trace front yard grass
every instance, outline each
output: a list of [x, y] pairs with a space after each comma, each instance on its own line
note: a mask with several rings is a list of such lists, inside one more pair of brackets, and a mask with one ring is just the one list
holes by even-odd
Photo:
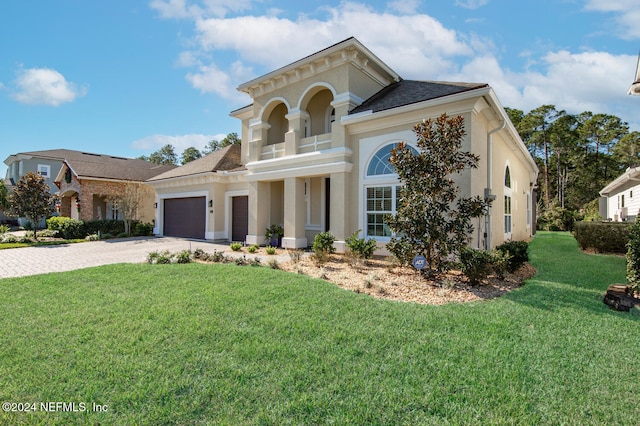
[[[85, 402], [88, 412], [0, 412], [0, 424], [484, 424], [638, 424], [640, 417], [639, 310], [619, 314], [601, 302], [608, 284], [624, 281], [624, 257], [582, 254], [570, 234], [540, 233], [530, 244], [530, 258], [539, 273], [523, 287], [492, 301], [433, 306], [387, 301], [341, 289], [324, 281], [272, 269], [226, 265], [113, 265], [70, 272], [0, 280], [0, 401], [19, 402]], [[90, 412], [93, 403], [108, 407], [106, 412]]]
[[43, 240], [28, 242], [0, 242], [0, 250], [4, 249], [21, 248], [25, 247], [42, 246], [51, 246], [67, 244], [74, 243], [86, 242], [88, 240], [82, 239], [73, 239], [69, 240], [61, 239], [57, 239], [53, 240]]

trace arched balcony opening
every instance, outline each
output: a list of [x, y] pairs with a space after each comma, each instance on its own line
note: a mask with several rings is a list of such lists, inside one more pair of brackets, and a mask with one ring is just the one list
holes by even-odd
[[287, 107], [284, 103], [280, 103], [276, 106], [275, 106], [269, 115], [267, 121], [270, 126], [267, 132], [267, 138], [266, 145], [271, 145], [283, 143], [285, 139], [285, 133], [287, 133], [289, 129], [289, 123], [286, 117], [288, 113]]

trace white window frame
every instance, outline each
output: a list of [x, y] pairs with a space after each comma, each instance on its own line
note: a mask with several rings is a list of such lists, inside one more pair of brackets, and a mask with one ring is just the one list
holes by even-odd
[[527, 209], [526, 213], [527, 217], [527, 228], [530, 228], [531, 224], [532, 208], [531, 210], [532, 202], [532, 196], [531, 192], [527, 192], [529, 193], [526, 193], [526, 205]]
[[395, 188], [392, 191], [392, 213], [396, 213], [396, 194], [397, 188], [402, 184], [396, 173], [373, 175], [367, 175], [370, 163], [375, 157], [379, 150], [390, 144], [395, 144], [404, 141], [410, 146], [418, 152], [415, 133], [409, 130], [393, 133], [374, 136], [360, 139], [360, 155], [359, 164], [360, 172], [358, 193], [359, 191], [359, 210], [358, 227], [366, 238], [371, 238], [381, 243], [388, 242], [391, 237], [384, 237], [368, 235], [368, 230], [367, 189], [373, 187], [390, 186]]
[[[50, 178], [51, 176], [51, 167], [50, 165], [42, 164], [38, 164], [37, 167], [37, 172], [42, 176], [46, 178]], [[42, 172], [45, 171], [45, 173]]]
[[[504, 228], [504, 239], [509, 241], [512, 237], [513, 221], [513, 192], [514, 182], [509, 163], [507, 163], [505, 169], [503, 180], [504, 190], [503, 204]], [[507, 186], [506, 183], [507, 171], [509, 174], [509, 182], [510, 186]]]
[[[376, 185], [367, 185], [364, 190], [364, 228], [363, 232], [366, 238], [373, 238], [379, 241], [388, 241], [396, 235], [389, 230], [390, 235], [386, 236], [375, 235], [369, 234], [369, 227], [368, 214], [395, 214], [397, 211], [397, 200], [401, 186], [399, 180], [396, 180]], [[371, 210], [367, 209], [369, 200], [368, 195], [369, 189], [375, 189], [378, 188], [391, 188], [391, 193], [390, 197], [391, 201], [391, 210]]]

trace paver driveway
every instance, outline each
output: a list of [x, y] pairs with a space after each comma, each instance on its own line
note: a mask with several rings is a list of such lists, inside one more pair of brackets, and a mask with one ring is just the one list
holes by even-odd
[[[145, 261], [147, 254], [153, 251], [165, 251], [176, 252], [180, 250], [201, 248], [211, 254], [215, 250], [221, 251], [227, 249], [229, 245], [220, 245], [207, 242], [165, 237], [140, 237], [140, 238], [86, 242], [55, 246], [30, 247], [0, 250], [0, 278], [16, 277], [53, 272], [59, 272], [116, 263], [140, 263]], [[248, 260], [253, 256], [247, 255]], [[283, 260], [281, 255], [278, 260]]]

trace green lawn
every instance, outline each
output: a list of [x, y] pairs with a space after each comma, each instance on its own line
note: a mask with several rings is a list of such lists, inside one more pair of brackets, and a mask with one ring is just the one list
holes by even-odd
[[0, 413], [0, 424], [359, 424], [576, 424], [637, 425], [640, 420], [640, 310], [619, 314], [601, 303], [607, 285], [624, 281], [624, 257], [582, 255], [570, 234], [540, 233], [531, 244], [531, 260], [540, 272], [523, 287], [497, 300], [435, 307], [380, 300], [340, 289], [323, 281], [264, 268], [229, 265], [119, 265], [0, 281], [0, 402], [68, 402], [107, 405], [107, 412]]
[[38, 246], [51, 246], [68, 244], [73, 243], [85, 242], [88, 240], [82, 239], [74, 239], [70, 240], [61, 240], [39, 241], [35, 241], [26, 243], [20, 242], [0, 242], [0, 250], [5, 249], [10, 249], [27, 247]]

